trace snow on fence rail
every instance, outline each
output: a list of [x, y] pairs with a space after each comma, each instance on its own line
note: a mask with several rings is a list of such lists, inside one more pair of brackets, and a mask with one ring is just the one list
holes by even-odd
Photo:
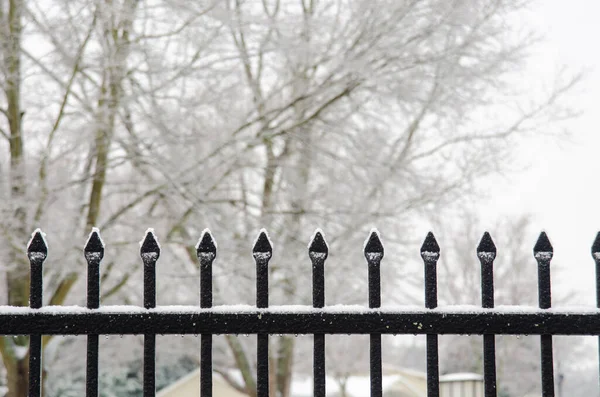
[[[600, 309], [580, 308], [551, 309], [550, 264], [554, 249], [545, 233], [541, 233], [533, 250], [538, 266], [538, 284], [539, 308], [519, 306], [494, 307], [493, 265], [496, 255], [496, 248], [489, 234], [484, 234], [476, 250], [481, 265], [482, 307], [459, 306], [437, 307], [437, 264], [441, 249], [432, 233], [428, 234], [420, 250], [425, 270], [425, 308], [404, 306], [381, 308], [380, 265], [384, 255], [384, 249], [377, 231], [373, 230], [365, 242], [363, 251], [368, 267], [369, 306], [325, 306], [324, 291], [324, 265], [328, 255], [328, 247], [321, 230], [315, 231], [308, 248], [313, 277], [313, 306], [269, 306], [268, 267], [272, 254], [272, 245], [265, 230], [260, 231], [252, 251], [256, 266], [256, 306], [237, 305], [212, 307], [212, 266], [217, 254], [217, 246], [210, 232], [205, 229], [196, 246], [200, 269], [200, 306], [156, 306], [156, 278], [155, 267], [160, 255], [160, 246], [152, 230], [148, 230], [141, 244], [140, 254], [144, 267], [144, 306], [100, 306], [100, 264], [104, 255], [104, 245], [97, 229], [93, 229], [84, 248], [84, 255], [88, 265], [87, 290], [87, 307], [43, 306], [43, 264], [49, 250], [41, 230], [34, 231], [27, 249], [30, 266], [30, 308], [0, 306], [0, 335], [29, 335], [29, 397], [41, 396], [41, 378], [42, 334], [87, 334], [86, 396], [98, 397], [98, 339], [100, 334], [144, 334], [144, 397], [155, 396], [155, 350], [157, 334], [201, 334], [201, 373], [200, 388], [202, 397], [212, 396], [212, 334], [257, 334], [257, 397], [269, 397], [268, 339], [270, 334], [314, 334], [314, 397], [325, 397], [325, 334], [370, 334], [370, 363], [371, 397], [382, 397], [381, 334], [427, 334], [427, 397], [439, 397], [438, 334], [483, 334], [485, 397], [496, 397], [495, 334], [538, 334], [541, 339], [541, 364], [542, 392], [544, 397], [554, 396], [552, 335], [600, 335]], [[592, 255], [596, 263], [597, 308], [600, 308], [600, 232], [592, 247]]]

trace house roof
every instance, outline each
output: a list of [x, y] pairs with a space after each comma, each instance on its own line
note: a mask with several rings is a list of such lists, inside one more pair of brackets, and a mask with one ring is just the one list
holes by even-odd
[[[352, 376], [347, 379], [346, 388], [347, 394], [352, 397], [370, 397], [370, 378], [367, 376]], [[291, 387], [291, 397], [313, 397], [313, 377], [304, 377], [293, 380]], [[326, 377], [326, 395], [341, 395], [341, 389], [340, 385], [335, 378], [330, 377]], [[383, 389], [390, 388], [398, 379], [398, 375], [384, 376], [382, 378]]]
[[453, 374], [441, 375], [439, 378], [440, 382], [447, 382], [468, 381], [483, 381], [483, 376], [479, 374], [473, 373], [451, 373]]
[[[160, 397], [161, 395], [165, 395], [171, 392], [176, 390], [180, 385], [185, 383], [189, 380], [198, 377], [199, 379], [200, 375], [200, 370], [199, 368], [195, 370], [180, 378], [173, 383], [166, 387], [162, 389], [157, 393], [157, 397]], [[213, 377], [216, 375], [214, 373]]]
[[[419, 397], [426, 394], [426, 373], [414, 370], [401, 368], [385, 367], [382, 379], [382, 385], [384, 393], [388, 392], [409, 397]], [[346, 380], [346, 392], [349, 397], [370, 397], [370, 377], [368, 373], [352, 375]], [[291, 385], [291, 397], [313, 397], [313, 377], [297, 375]], [[198, 379], [199, 385], [200, 370], [196, 369], [157, 393], [157, 397], [170, 395], [191, 380]], [[483, 376], [473, 373], [454, 373], [440, 376], [440, 382], [483, 381]], [[339, 381], [329, 375], [326, 379], [326, 393], [330, 396], [341, 395], [341, 389]], [[224, 385], [228, 384], [221, 375], [213, 372], [213, 382]], [[231, 375], [235, 378], [239, 378], [239, 373], [231, 370]]]
[[[158, 397], [181, 396], [196, 395], [200, 392], [200, 370], [199, 368], [180, 378], [170, 385], [160, 390], [156, 395]], [[232, 388], [220, 374], [213, 372], [212, 378], [213, 380], [213, 389], [218, 396], [232, 396], [236, 397], [245, 395]]]

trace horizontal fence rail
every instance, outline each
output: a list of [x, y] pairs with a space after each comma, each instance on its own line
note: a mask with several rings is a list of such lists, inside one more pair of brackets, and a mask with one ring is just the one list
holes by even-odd
[[596, 264], [597, 308], [551, 308], [550, 266], [554, 249], [545, 233], [541, 233], [532, 251], [538, 265], [538, 285], [539, 307], [511, 306], [495, 307], [493, 267], [497, 248], [486, 231], [475, 252], [481, 264], [481, 306], [437, 306], [437, 263], [440, 257], [440, 248], [433, 234], [428, 233], [420, 250], [424, 266], [425, 294], [425, 307], [404, 306], [382, 307], [380, 268], [384, 255], [384, 248], [377, 231], [373, 230], [366, 240], [363, 251], [368, 268], [368, 307], [343, 305], [329, 306], [325, 304], [324, 266], [328, 255], [328, 247], [322, 232], [317, 229], [308, 247], [313, 279], [313, 306], [269, 306], [269, 262], [273, 254], [272, 245], [265, 230], [260, 232], [252, 250], [256, 271], [256, 306], [213, 306], [212, 266], [217, 254], [217, 246], [210, 232], [205, 229], [196, 246], [200, 275], [200, 306], [156, 306], [156, 265], [160, 255], [160, 246], [152, 230], [147, 231], [140, 247], [144, 281], [143, 306], [102, 306], [100, 300], [100, 267], [104, 254], [104, 244], [97, 229], [93, 229], [83, 251], [88, 267], [86, 307], [43, 306], [43, 265], [48, 253], [48, 246], [40, 229], [34, 232], [27, 248], [30, 267], [30, 307], [0, 306], [0, 335], [29, 335], [29, 397], [41, 397], [42, 335], [87, 335], [86, 397], [98, 397], [98, 337], [103, 334], [144, 335], [143, 392], [144, 397], [155, 396], [156, 334], [200, 334], [200, 396], [212, 397], [212, 337], [221, 334], [257, 334], [256, 397], [269, 397], [269, 334], [313, 334], [313, 393], [315, 397], [325, 397], [325, 337], [329, 334], [370, 334], [370, 350], [371, 397], [382, 397], [382, 379], [381, 334], [426, 334], [427, 397], [439, 397], [439, 369], [438, 336], [446, 334], [472, 334], [483, 335], [484, 396], [497, 396], [495, 346], [495, 335], [540, 335], [542, 393], [544, 397], [554, 396], [553, 335], [600, 335], [600, 232], [592, 245], [592, 256]]
[[121, 306], [105, 306], [95, 311], [77, 307], [47, 307], [40, 309], [14, 311], [14, 307], [0, 306], [0, 335], [22, 335], [36, 333], [57, 335], [102, 334], [110, 335], [155, 333], [160, 334], [317, 334], [464, 334], [541, 335], [545, 334], [562, 335], [600, 335], [600, 310], [578, 312], [568, 309], [534, 310], [524, 312], [522, 307], [502, 308], [502, 312], [495, 310], [475, 310], [449, 306], [429, 311], [413, 308], [384, 309], [369, 311], [348, 308], [318, 309], [279, 306], [268, 309], [244, 308], [224, 306], [216, 306], [211, 309], [200, 309], [192, 307], [173, 309], [168, 306], [148, 310], [132, 307], [130, 311], [123, 311]]

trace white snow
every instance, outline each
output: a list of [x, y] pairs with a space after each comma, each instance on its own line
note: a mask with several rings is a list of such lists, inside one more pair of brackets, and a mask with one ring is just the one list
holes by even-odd
[[215, 312], [228, 313], [240, 313], [260, 310], [262, 309], [258, 309], [254, 306], [241, 304], [236, 304], [238, 305], [225, 305], [215, 306], [212, 308]]
[[48, 249], [49, 246], [46, 239], [46, 235], [40, 228], [36, 228], [32, 234], [31, 233], [31, 237], [27, 245], [27, 250], [29, 250], [29, 246], [30, 247], [35, 236], [38, 232], [40, 234], [45, 245]]
[[553, 253], [551, 252], [540, 251], [535, 253], [535, 258], [541, 260], [548, 260], [552, 259], [553, 255]]
[[422, 257], [427, 261], [433, 261], [438, 259], [440, 255], [438, 252], [422, 251], [424, 252], [421, 252]]
[[32, 252], [28, 254], [29, 258], [34, 261], [40, 261], [45, 259], [47, 255], [41, 252]]
[[[370, 396], [370, 376], [350, 376], [347, 380], [346, 390], [351, 397], [366, 397]], [[291, 394], [298, 397], [313, 397], [313, 377], [303, 377], [293, 381], [291, 387]], [[326, 395], [339, 395], [341, 391], [340, 387], [335, 378], [327, 376], [326, 379]], [[387, 390], [389, 388], [395, 383], [401, 380], [400, 375], [382, 375], [382, 386], [383, 390]]]
[[91, 261], [100, 261], [102, 258], [102, 254], [99, 252], [85, 252], [85, 258]]
[[380, 260], [383, 256], [383, 253], [379, 252], [369, 252], [365, 253], [366, 257], [369, 262]]
[[[409, 391], [413, 395], [424, 395], [426, 384], [426, 373], [412, 370], [395, 368], [390, 370], [383, 369], [382, 384], [384, 394], [396, 394]], [[368, 373], [363, 372], [349, 375], [346, 381], [346, 391], [348, 397], [368, 397], [371, 395], [370, 390], [371, 380]], [[298, 373], [294, 375], [290, 387], [290, 394], [295, 397], [314, 397], [313, 384], [313, 377]], [[200, 369], [197, 368], [161, 391], [163, 393], [167, 391], [171, 393], [175, 392], [182, 385], [191, 381], [199, 385]], [[326, 378], [326, 394], [330, 396], [338, 395], [342, 392], [337, 378], [328, 375]], [[227, 375], [239, 382], [243, 382], [242, 376], [239, 370], [228, 370]], [[213, 380], [222, 379], [221, 375], [213, 373]]]
[[144, 262], [156, 261], [158, 258], [158, 253], [156, 252], [145, 252], [140, 254]]
[[14, 345], [13, 347], [15, 355], [16, 358], [20, 360], [24, 359], [26, 356], [29, 350], [29, 347], [27, 346]]
[[260, 235], [264, 233], [270, 245], [272, 250], [274, 249], [274, 246], [272, 241], [266, 228], [261, 228], [252, 245], [254, 247], [258, 241]]
[[150, 233], [153, 237], [159, 249], [160, 249], [160, 245], [157, 237], [155, 233], [154, 228], [149, 228], [145, 231], [144, 236], [140, 242], [139, 243], [140, 248], [142, 246], [147, 234], [149, 234]]
[[444, 375], [439, 376], [439, 382], [450, 382], [471, 381], [476, 381], [483, 380], [483, 376], [479, 374], [473, 373], [454, 373], [450, 374]]
[[273, 255], [269, 252], [253, 252], [254, 259], [255, 258], [261, 260], [267, 260], [271, 258], [272, 256]]
[[195, 246], [196, 251], [200, 245], [206, 234], [209, 234], [211, 237], [212, 243], [214, 244], [215, 248], [219, 248], [218, 247], [217, 243], [209, 228], [205, 228], [202, 232], [200, 237], [198, 241]]
[[92, 227], [92, 229], [87, 238], [86, 243], [84, 247], [87, 246], [88, 243], [94, 233], [97, 233], [99, 239], [102, 247], [104, 248], [105, 246], [105, 244], [100, 234], [100, 232], [99, 228], [95, 227]]
[[544, 309], [531, 306], [499, 306], [493, 309], [469, 305], [459, 305], [443, 306], [433, 309], [428, 309], [418, 306], [399, 305], [395, 306], [386, 306], [379, 308], [370, 308], [360, 305], [333, 305], [322, 308], [314, 308], [308, 305], [280, 305], [267, 308], [257, 308], [252, 305], [236, 304], [238, 305], [221, 305], [210, 308], [200, 308], [199, 306], [185, 305], [160, 306], [150, 309], [146, 309], [142, 306], [126, 305], [106, 305], [94, 310], [81, 306], [44, 306], [36, 310], [25, 306], [0, 306], [0, 315], [57, 314], [83, 314], [91, 312], [112, 313], [185, 313], [189, 314], [206, 312], [240, 314], [275, 313], [302, 313], [359, 314], [377, 313], [386, 314], [424, 314], [429, 313], [452, 314], [488, 314], [492, 313], [505, 314], [532, 314], [549, 313], [559, 315], [600, 315], [600, 309], [593, 306], [567, 306]]
[[373, 227], [370, 231], [363, 243], [363, 251], [364, 251], [369, 241], [372, 234], [376, 234], [378, 238], [379, 238], [382, 245], [380, 233], [377, 228]]
[[496, 255], [492, 252], [478, 252], [477, 254], [480, 259], [482, 259], [487, 262], [494, 260]]
[[317, 234], [320, 233], [322, 236], [326, 247], [329, 248], [329, 247], [325, 239], [325, 235], [321, 228], [316, 228], [312, 235], [311, 235], [307, 248], [311, 249], [310, 248]]

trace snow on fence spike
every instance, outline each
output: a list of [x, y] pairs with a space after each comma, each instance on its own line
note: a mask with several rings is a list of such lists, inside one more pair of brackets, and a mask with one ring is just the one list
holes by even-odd
[[48, 246], [44, 237], [46, 235], [38, 227], [32, 234], [27, 246], [27, 252], [29, 255], [34, 254], [42, 255], [46, 256], [48, 251]]
[[440, 252], [440, 248], [432, 232], [428, 232], [428, 233], [420, 249], [420, 250], [422, 257], [424, 253], [438, 254], [438, 256]]
[[153, 253], [160, 256], [160, 247], [157, 240], [155, 235], [153, 229], [147, 229], [144, 240], [142, 240], [141, 244], [140, 253], [143, 254]]
[[266, 229], [261, 229], [259, 234], [254, 243], [252, 250], [253, 254], [257, 254], [272, 253], [272, 244], [267, 233]]
[[195, 247], [198, 254], [204, 253], [205, 254], [212, 254], [216, 255], [217, 244], [212, 235], [209, 229], [205, 229], [202, 234]]
[[[368, 253], [369, 252], [383, 252], [383, 246], [381, 242], [381, 240], [379, 236], [380, 234], [377, 228], [372, 228], [369, 233], [369, 236], [364, 240], [363, 247], [363, 251], [367, 252], [367, 249], [369, 249]], [[370, 243], [375, 244], [376, 244], [371, 247], [367, 248]], [[376, 241], [378, 241], [378, 247], [377, 245]]]
[[308, 245], [309, 253], [313, 253], [328, 254], [328, 245], [324, 237], [322, 230], [317, 228], [313, 234]]
[[496, 247], [489, 233], [486, 231], [483, 235], [478, 246], [476, 250], [478, 254], [491, 254], [495, 255], [497, 251]]
[[93, 228], [87, 240], [84, 250], [85, 253], [104, 253], [104, 244], [100, 236], [98, 228]]
[[595, 259], [600, 259], [600, 231], [599, 231], [596, 236], [591, 248], [592, 255], [594, 258]]
[[534, 255], [536, 259], [551, 259], [553, 254], [553, 248], [550, 242], [546, 233], [545, 232], [541, 232], [535, 245], [533, 249]]

